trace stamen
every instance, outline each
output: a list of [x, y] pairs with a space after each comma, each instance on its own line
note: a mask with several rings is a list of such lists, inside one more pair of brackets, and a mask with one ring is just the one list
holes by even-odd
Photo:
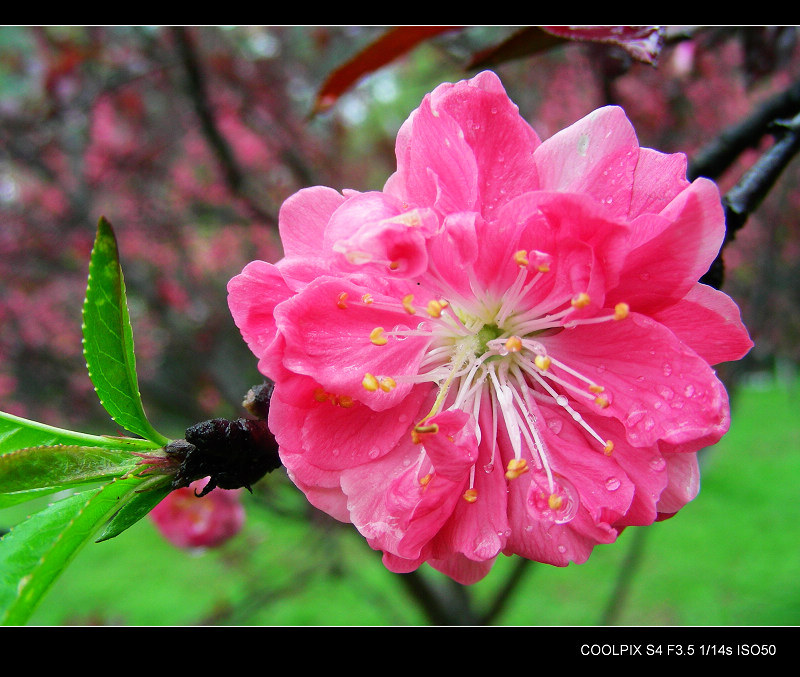
[[584, 292], [581, 292], [574, 297], [571, 301], [572, 306], [577, 309], [583, 308], [587, 306], [592, 302], [588, 294]]
[[435, 434], [439, 432], [439, 428], [438, 424], [432, 423], [434, 424], [423, 425], [419, 425], [415, 426], [413, 430], [419, 434]]
[[520, 338], [516, 336], [511, 336], [505, 343], [505, 347], [508, 352], [519, 352], [522, 348], [522, 342]]
[[338, 295], [337, 302], [337, 306], [342, 309], [346, 309], [347, 305], [346, 301], [348, 297], [347, 292], [342, 292]]
[[389, 392], [395, 388], [397, 384], [393, 378], [387, 376], [381, 379], [379, 385], [380, 389], [385, 392]]
[[513, 256], [514, 260], [518, 265], [523, 267], [527, 267], [529, 263], [529, 259], [527, 257], [527, 250], [518, 250]]
[[550, 366], [552, 361], [551, 358], [545, 355], [536, 355], [534, 359], [534, 363], [536, 367], [543, 371], [547, 371]]
[[413, 300], [413, 294], [408, 294], [402, 299], [402, 303], [403, 307], [408, 314], [413, 315], [415, 314], [416, 310], [411, 304]]
[[477, 500], [478, 494], [477, 490], [474, 488], [470, 488], [464, 492], [463, 497], [468, 503], [473, 503]]
[[515, 479], [529, 470], [528, 465], [526, 460], [521, 458], [516, 458], [510, 460], [507, 466], [507, 472], [505, 473], [505, 477], [510, 480]]
[[534, 260], [534, 264], [537, 270], [542, 273], [549, 272], [552, 260], [552, 256], [546, 253], [537, 250], [531, 251], [531, 256]]
[[373, 302], [373, 298], [371, 294], [367, 293], [362, 296], [362, 302], [366, 304], [372, 304]]
[[614, 445], [613, 441], [609, 440], [607, 440], [604, 449], [604, 454], [607, 456], [611, 456], [612, 453], [614, 449]]
[[378, 390], [379, 386], [378, 381], [375, 376], [370, 373], [366, 373], [363, 378], [362, 382], [362, 386], [368, 391], [373, 392]]
[[429, 473], [427, 474], [418, 480], [421, 486], [426, 487], [432, 479], [432, 475], [433, 474]]
[[427, 305], [426, 309], [429, 315], [434, 318], [440, 318], [442, 311], [445, 306], [440, 302], [432, 299]]
[[618, 321], [624, 319], [628, 316], [630, 309], [628, 304], [622, 302], [615, 305], [614, 319]]
[[384, 330], [383, 327], [375, 327], [371, 332], [369, 336], [372, 343], [377, 346], [382, 346], [387, 344], [388, 340], [384, 334]]
[[551, 510], [557, 511], [562, 507], [563, 503], [563, 499], [559, 494], [552, 493], [548, 499], [548, 504]]

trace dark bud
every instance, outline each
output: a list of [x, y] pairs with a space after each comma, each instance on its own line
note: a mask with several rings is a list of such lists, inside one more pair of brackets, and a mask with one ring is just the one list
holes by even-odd
[[210, 475], [209, 481], [199, 496], [207, 494], [215, 488], [234, 489], [244, 487], [251, 491], [251, 485], [282, 465], [278, 453], [278, 445], [265, 420], [242, 419], [237, 420], [215, 419], [202, 422], [187, 429], [185, 439], [171, 444], [180, 446], [166, 451], [184, 455], [178, 471], [172, 483], [174, 489], [187, 486], [193, 481]]
[[242, 405], [250, 414], [259, 419], [266, 419], [269, 411], [269, 406], [271, 397], [274, 387], [274, 383], [269, 381], [259, 385], [255, 386], [250, 389], [244, 399]]

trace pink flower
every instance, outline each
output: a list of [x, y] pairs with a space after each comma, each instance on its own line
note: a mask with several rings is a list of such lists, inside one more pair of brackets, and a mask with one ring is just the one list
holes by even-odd
[[208, 481], [207, 479], [192, 482], [189, 486], [172, 491], [149, 513], [151, 518], [162, 535], [176, 547], [190, 549], [218, 547], [237, 534], [243, 526], [245, 513], [240, 501], [240, 490], [226, 490], [217, 488], [201, 498], [196, 495], [195, 491], [201, 491]]
[[279, 217], [285, 257], [275, 265], [255, 260], [228, 284], [230, 309], [262, 372], [276, 382], [269, 419], [289, 475], [315, 506], [356, 526], [393, 572], [409, 572], [425, 561], [463, 584], [482, 579], [500, 552], [561, 566], [586, 560], [595, 544], [613, 542], [625, 526], [649, 524], [679, 510], [698, 492], [697, 450], [719, 440], [729, 427], [728, 396], [709, 365], [742, 357], [752, 345], [731, 298], [697, 282], [717, 253], [725, 233], [718, 188], [709, 180], [686, 181], [686, 158], [641, 148], [622, 109], [603, 107], [543, 143], [509, 99], [496, 75], [485, 71], [471, 80], [438, 86], [402, 126], [396, 144], [398, 167], [381, 192], [336, 191], [321, 186], [302, 190], [285, 201]]

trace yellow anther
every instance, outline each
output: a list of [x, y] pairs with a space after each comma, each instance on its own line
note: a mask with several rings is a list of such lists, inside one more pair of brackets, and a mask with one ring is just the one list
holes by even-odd
[[366, 304], [372, 304], [373, 302], [373, 298], [371, 294], [367, 293], [362, 296], [362, 302]]
[[514, 459], [510, 460], [507, 466], [507, 472], [505, 473], [505, 477], [510, 480], [515, 479], [529, 470], [527, 462], [523, 459]]
[[439, 428], [438, 424], [432, 423], [433, 424], [422, 425], [418, 425], [414, 427], [413, 431], [419, 434], [435, 434], [439, 432]]
[[601, 408], [607, 408], [609, 405], [609, 401], [606, 397], [600, 396], [599, 396], [595, 398], [594, 402]]
[[397, 261], [391, 261], [388, 266], [390, 270], [397, 270], [401, 264]]
[[363, 378], [362, 382], [362, 386], [368, 391], [373, 392], [378, 390], [379, 386], [378, 380], [370, 373], [366, 373]]
[[614, 444], [611, 440], [607, 440], [605, 444], [604, 450], [604, 454], [607, 456], [611, 455], [614, 449]]
[[432, 474], [428, 473], [419, 480], [420, 485], [424, 487], [428, 485], [432, 478]]
[[614, 320], [620, 320], [624, 319], [628, 316], [630, 309], [628, 304], [622, 302], [615, 305]]
[[572, 299], [571, 304], [574, 308], [583, 308], [587, 306], [592, 302], [588, 294], [584, 292], [581, 292]]
[[466, 490], [463, 496], [464, 500], [470, 503], [474, 503], [477, 499], [478, 495], [477, 489], [471, 488]]
[[532, 258], [538, 271], [544, 273], [549, 271], [552, 258], [549, 254], [536, 250], [534, 250], [531, 254], [530, 258]]
[[342, 395], [337, 397], [337, 404], [344, 408], [349, 408], [353, 406], [354, 402], [353, 398], [346, 395]]
[[598, 394], [604, 391], [604, 387], [596, 384], [593, 384], [588, 387], [589, 391], [593, 393]]
[[384, 330], [383, 327], [376, 327], [371, 331], [370, 335], [370, 339], [373, 344], [377, 346], [381, 346], [386, 344], [388, 340], [384, 334]]
[[427, 311], [430, 316], [438, 319], [441, 315], [442, 310], [444, 306], [440, 302], [436, 300], [431, 300], [427, 305]]
[[536, 355], [534, 359], [534, 363], [536, 367], [545, 372], [551, 365], [551, 360], [548, 356], [544, 355]]
[[348, 296], [347, 292], [341, 292], [337, 298], [337, 306], [342, 309], [346, 309], [347, 305], [346, 301]]
[[319, 387], [314, 390], [314, 399], [318, 402], [324, 402], [329, 399], [329, 395], [325, 392], [323, 388]]
[[385, 392], [389, 392], [396, 387], [396, 383], [393, 378], [389, 377], [385, 377], [380, 380], [379, 387]]
[[413, 298], [413, 294], [408, 294], [403, 298], [402, 303], [403, 307], [407, 313], [412, 315], [415, 314], [416, 310], [412, 305]]
[[558, 510], [562, 507], [563, 503], [563, 498], [556, 494], [551, 494], [548, 499], [548, 504], [551, 510]]
[[513, 257], [515, 261], [518, 265], [522, 267], [526, 267], [529, 263], [527, 256], [527, 250], [519, 250], [514, 253]]
[[505, 342], [505, 348], [510, 352], [519, 352], [522, 348], [522, 343], [520, 338], [516, 336], [512, 336]]

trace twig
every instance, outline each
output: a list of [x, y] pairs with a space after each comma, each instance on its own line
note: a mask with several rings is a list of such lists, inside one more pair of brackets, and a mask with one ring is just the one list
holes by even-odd
[[793, 117], [800, 111], [800, 79], [787, 89], [767, 101], [753, 113], [735, 125], [725, 130], [713, 141], [703, 148], [691, 162], [687, 172], [689, 181], [701, 176], [713, 179], [717, 178], [729, 168], [740, 154], [748, 148], [756, 147], [764, 135], [768, 133], [773, 122], [778, 119]]
[[633, 579], [633, 574], [641, 563], [641, 557], [644, 550], [645, 538], [650, 529], [644, 528], [634, 529], [629, 549], [624, 560], [619, 568], [617, 580], [601, 620], [601, 625], [614, 625], [617, 621], [627, 599]]
[[505, 609], [507, 603], [511, 598], [512, 594], [523, 578], [532, 561], [521, 557], [518, 557], [514, 568], [505, 583], [502, 589], [497, 593], [490, 607], [487, 611], [481, 618], [481, 625], [490, 625]]
[[[774, 145], [767, 150], [723, 198], [726, 223], [726, 233], [723, 247], [734, 239], [737, 232], [742, 228], [750, 214], [756, 209], [773, 186], [782, 172], [800, 150], [800, 112], [787, 122], [776, 122], [773, 126], [774, 132], [778, 138]], [[701, 282], [720, 289], [724, 279], [724, 271], [720, 252], [707, 273], [701, 278]]]
[[465, 587], [449, 579], [446, 580], [447, 588], [443, 588], [433, 584], [417, 571], [404, 574], [400, 574], [399, 578], [408, 591], [419, 604], [433, 624], [446, 626], [461, 625], [479, 625], [480, 621], [471, 609], [470, 598], [468, 591]]
[[246, 192], [246, 176], [238, 164], [233, 150], [218, 127], [210, 104], [204, 75], [191, 38], [185, 27], [176, 26], [171, 28], [186, 75], [188, 93], [200, 122], [202, 130], [221, 167], [226, 184], [233, 194], [243, 200], [255, 216], [270, 223], [275, 223], [274, 215], [269, 213], [251, 199]]

